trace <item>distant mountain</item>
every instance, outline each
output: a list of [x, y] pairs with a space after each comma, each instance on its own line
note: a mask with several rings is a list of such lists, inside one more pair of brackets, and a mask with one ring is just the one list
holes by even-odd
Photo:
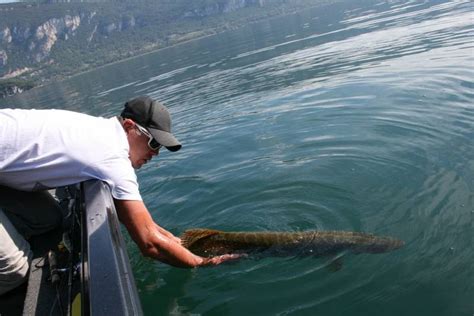
[[46, 1], [0, 4], [0, 96], [9, 95], [24, 89], [11, 89], [11, 82], [20, 82], [27, 79], [26, 88], [47, 81], [68, 76], [116, 61], [187, 40], [219, 32], [272, 16], [291, 12], [327, 1], [321, 0], [162, 0], [71, 2]]

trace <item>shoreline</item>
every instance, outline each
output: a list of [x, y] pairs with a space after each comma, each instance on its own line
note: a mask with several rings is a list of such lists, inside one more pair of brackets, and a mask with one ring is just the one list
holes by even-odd
[[[219, 34], [224, 33], [225, 32], [217, 32], [213, 34], [205, 35], [190, 39], [164, 47], [158, 48], [132, 56], [112, 62], [108, 63], [85, 70], [79, 72], [72, 75], [66, 75], [54, 77], [52, 79], [48, 79], [42, 82], [38, 81], [40, 84], [36, 84], [30, 88], [12, 94], [6, 93], [0, 93], [0, 97], [5, 99], [11, 97], [21, 94], [27, 91], [35, 90], [35, 89], [43, 87], [62, 81], [67, 80], [101, 69], [134, 59], [138, 58], [161, 51], [166, 49], [171, 48], [194, 41]], [[11, 90], [20, 91], [17, 85], [7, 85], [4, 91]], [[18, 79], [18, 81], [31, 81], [26, 79]], [[0, 86], [1, 84], [3, 79], [0, 79]], [[6, 81], [11, 79], [5, 79]]]
[[[106, 67], [111, 66], [137, 58], [156, 53], [164, 50], [173, 48], [190, 43], [191, 42], [214, 36], [220, 34], [237, 30], [252, 24], [261, 23], [264, 21], [269, 21], [275, 19], [300, 13], [305, 10], [309, 10], [333, 3], [341, 2], [341, 0], [329, 1], [324, 1], [324, 0], [319, 3], [313, 4], [306, 6], [296, 7], [292, 8], [290, 12], [286, 12], [282, 14], [276, 14], [258, 18], [254, 21], [250, 22], [246, 21], [241, 22], [231, 28], [220, 31], [218, 30], [219, 28], [199, 30], [182, 34], [180, 37], [184, 38], [193, 33], [205, 33], [210, 32], [207, 34], [190, 38], [162, 47], [153, 48], [149, 51], [140, 52], [135, 55], [97, 66], [93, 66], [89, 69], [80, 71], [71, 75], [57, 75], [43, 81], [39, 80], [37, 82], [33, 87], [11, 95], [4, 95], [3, 98], [7, 98], [32, 90], [53, 84], [57, 82], [71, 79]], [[12, 78], [21, 81], [27, 81], [36, 83], [34, 79], [26, 79]], [[150, 45], [154, 45], [149, 43], [148, 43]]]

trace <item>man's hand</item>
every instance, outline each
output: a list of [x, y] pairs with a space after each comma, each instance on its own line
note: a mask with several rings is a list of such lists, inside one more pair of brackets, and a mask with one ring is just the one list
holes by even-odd
[[187, 268], [203, 266], [217, 265], [230, 260], [234, 260], [241, 257], [242, 255], [231, 254], [209, 258], [203, 258], [192, 253], [187, 249], [181, 245], [181, 240], [155, 223], [143, 202], [134, 200], [114, 200], [120, 221], [125, 225], [130, 235], [140, 249], [143, 255], [148, 257], [153, 258], [174, 266]]
[[[188, 254], [188, 258], [190, 259], [190, 263], [188, 267], [194, 267], [215, 266], [225, 262], [237, 259], [248, 256], [244, 254], [227, 254], [219, 256], [208, 258], [201, 257], [194, 254], [187, 249], [183, 247], [181, 243], [181, 239], [175, 236], [166, 230], [155, 224], [157, 230], [154, 234], [157, 239], [168, 239], [164, 241], [169, 246], [164, 248], [170, 248], [175, 249], [178, 253], [184, 249]], [[163, 255], [163, 252], [159, 252], [152, 256], [153, 257], [161, 261], [178, 267], [182, 267], [181, 265], [169, 260], [169, 256]], [[162, 244], [163, 242], [158, 242]]]

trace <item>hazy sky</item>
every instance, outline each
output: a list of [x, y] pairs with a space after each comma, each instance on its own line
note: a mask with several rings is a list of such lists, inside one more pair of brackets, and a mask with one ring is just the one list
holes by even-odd
[[0, 0], [0, 5], [1, 3], [5, 3], [18, 2], [15, 0]]

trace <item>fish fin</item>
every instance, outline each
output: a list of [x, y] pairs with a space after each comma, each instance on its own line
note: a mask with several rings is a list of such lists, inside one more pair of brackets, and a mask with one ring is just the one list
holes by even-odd
[[331, 272], [336, 272], [342, 269], [343, 265], [343, 261], [342, 257], [338, 257], [331, 260], [331, 261], [327, 267], [327, 269]]
[[205, 238], [216, 234], [221, 233], [221, 231], [209, 229], [195, 228], [197, 229], [189, 229], [185, 231], [184, 232], [180, 237], [181, 241], [181, 244], [186, 248], [190, 248], [191, 245], [197, 241], [203, 238]]

